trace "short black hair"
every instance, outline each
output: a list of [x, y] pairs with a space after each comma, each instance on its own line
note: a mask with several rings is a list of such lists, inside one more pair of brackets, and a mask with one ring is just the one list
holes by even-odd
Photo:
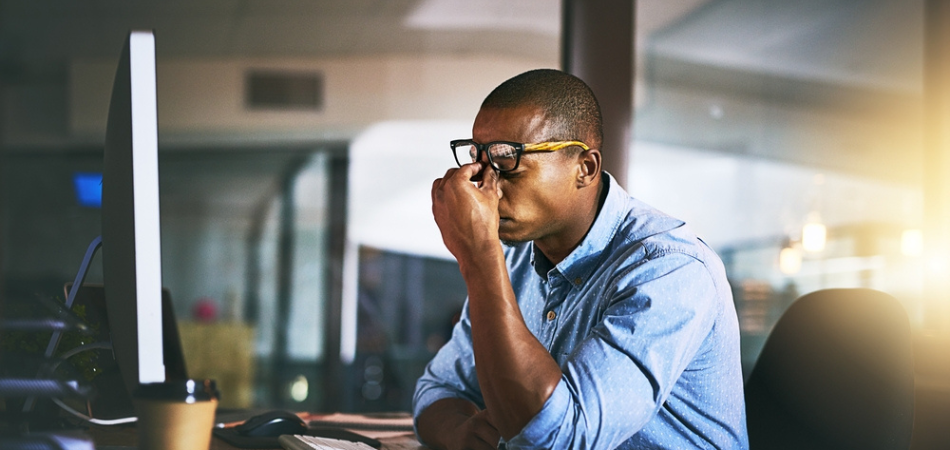
[[599, 149], [603, 139], [603, 122], [599, 103], [589, 86], [580, 79], [562, 71], [551, 69], [535, 69], [518, 75], [507, 80], [494, 89], [485, 99], [481, 105], [481, 109], [533, 106], [541, 108], [552, 123], [555, 135], [549, 138], [553, 140], [581, 140], [591, 148]]

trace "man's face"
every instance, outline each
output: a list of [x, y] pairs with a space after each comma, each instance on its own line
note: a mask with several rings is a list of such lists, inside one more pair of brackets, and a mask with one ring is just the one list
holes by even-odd
[[[570, 221], [577, 192], [576, 183], [578, 167], [576, 158], [569, 158], [555, 152], [529, 152], [523, 154], [516, 170], [499, 174], [498, 184], [502, 193], [498, 208], [500, 217], [499, 236], [503, 241], [520, 242], [554, 237], [564, 231]], [[473, 139], [477, 142], [508, 141], [524, 143], [538, 143], [552, 140], [551, 128], [541, 108], [525, 106], [509, 108], [493, 108], [480, 110], [473, 125]]]

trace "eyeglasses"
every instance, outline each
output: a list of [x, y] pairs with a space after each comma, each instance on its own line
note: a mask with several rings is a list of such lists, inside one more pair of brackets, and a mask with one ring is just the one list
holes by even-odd
[[552, 152], [576, 145], [584, 150], [590, 150], [587, 145], [579, 141], [556, 141], [528, 144], [504, 141], [498, 141], [480, 144], [470, 139], [452, 140], [450, 144], [457, 163], [460, 166], [480, 160], [483, 152], [487, 154], [490, 165], [499, 172], [507, 172], [517, 169], [522, 154], [528, 152]]

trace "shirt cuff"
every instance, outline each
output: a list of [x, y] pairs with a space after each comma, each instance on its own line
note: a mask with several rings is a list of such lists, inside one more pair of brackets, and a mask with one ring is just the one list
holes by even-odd
[[521, 431], [520, 433], [507, 442], [507, 449], [522, 449], [539, 448], [546, 449], [555, 448], [555, 441], [564, 422], [571, 402], [571, 394], [563, 377], [541, 409]]

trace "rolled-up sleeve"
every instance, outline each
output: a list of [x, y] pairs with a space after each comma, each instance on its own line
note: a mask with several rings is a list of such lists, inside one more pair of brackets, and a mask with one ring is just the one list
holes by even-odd
[[685, 254], [667, 254], [648, 261], [617, 278], [615, 285], [604, 293], [609, 299], [601, 321], [593, 327], [590, 334], [580, 341], [563, 365], [562, 379], [539, 413], [507, 445], [509, 449], [556, 448], [560, 449], [615, 448], [629, 439], [655, 417], [683, 372], [694, 358], [713, 326], [716, 314], [717, 290], [704, 264]]
[[464, 305], [460, 320], [453, 329], [452, 336], [448, 342], [440, 349], [417, 382], [413, 400], [413, 411], [415, 420], [418, 420], [419, 414], [438, 400], [446, 398], [460, 398], [473, 402], [481, 408], [485, 408], [476, 376], [471, 336], [471, 326], [468, 314], [468, 301]]

